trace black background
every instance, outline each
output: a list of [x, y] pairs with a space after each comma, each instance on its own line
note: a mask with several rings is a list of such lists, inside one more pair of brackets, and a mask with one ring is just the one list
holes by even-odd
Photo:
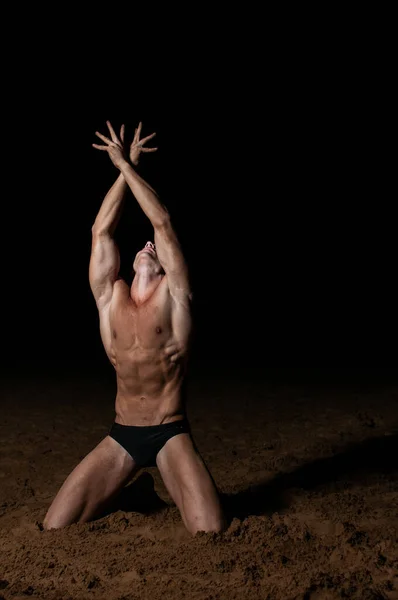
[[[389, 121], [385, 107], [389, 92], [368, 48], [339, 38], [322, 45], [322, 30], [311, 41], [299, 35], [293, 40], [257, 38], [257, 46], [215, 37], [215, 48], [207, 47], [203, 30], [198, 46], [188, 50], [185, 39], [165, 56], [168, 45], [149, 39], [119, 47], [118, 35], [102, 33], [101, 43], [83, 30], [64, 31], [54, 28], [43, 38], [32, 34], [20, 36], [18, 59], [14, 55], [4, 69], [3, 206], [2, 263], [3, 369], [23, 377], [26, 372], [81, 368], [111, 369], [101, 345], [96, 308], [88, 283], [91, 227], [104, 196], [118, 174], [106, 154], [92, 149], [96, 128], [106, 134], [106, 119], [118, 129], [123, 122], [131, 136], [139, 120], [143, 120], [143, 135], [156, 131], [159, 152], [142, 157], [141, 174], [154, 186], [169, 209], [189, 263], [195, 299], [195, 361], [266, 369], [360, 372], [392, 377], [397, 373], [396, 260], [395, 195], [391, 190], [392, 162], [382, 138]], [[152, 229], [130, 195], [116, 235], [122, 257], [122, 270], [127, 273], [133, 256], [152, 235]]]

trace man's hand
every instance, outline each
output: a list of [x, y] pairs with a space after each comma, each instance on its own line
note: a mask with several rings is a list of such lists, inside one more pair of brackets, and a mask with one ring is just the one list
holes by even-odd
[[132, 143], [131, 143], [129, 156], [132, 163], [136, 166], [138, 165], [139, 159], [141, 152], [153, 152], [157, 150], [157, 148], [144, 148], [142, 145], [154, 137], [157, 133], [153, 133], [144, 138], [140, 140], [140, 136], [142, 127], [142, 122], [140, 122], [138, 126], [135, 130], [135, 134]]
[[[107, 151], [114, 165], [120, 169], [124, 162], [126, 162], [123, 145], [124, 141], [124, 125], [121, 126], [119, 140], [110, 122], [108, 120], [106, 123], [110, 132], [111, 139], [96, 131], [95, 134], [108, 145], [105, 146], [96, 144], [92, 144], [93, 147], [97, 149]], [[153, 138], [156, 134], [155, 132], [142, 139], [140, 137], [142, 127], [142, 123], [141, 121], [135, 130], [135, 134], [130, 147], [129, 157], [132, 163], [136, 166], [138, 165], [141, 152], [153, 152], [159, 149], [155, 147], [147, 148], [143, 147], [143, 144]]]
[[95, 134], [103, 141], [108, 145], [103, 146], [103, 145], [92, 144], [93, 147], [99, 150], [107, 151], [114, 165], [120, 170], [122, 166], [127, 160], [124, 154], [123, 144], [124, 138], [124, 125], [121, 126], [120, 133], [120, 141], [117, 136], [110, 122], [108, 120], [106, 123], [110, 132], [111, 139], [108, 138], [100, 133], [96, 131]]

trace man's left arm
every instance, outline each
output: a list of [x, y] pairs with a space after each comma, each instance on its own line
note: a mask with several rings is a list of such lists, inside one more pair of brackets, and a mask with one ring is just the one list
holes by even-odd
[[158, 259], [167, 276], [170, 292], [174, 299], [185, 304], [191, 299], [188, 270], [184, 256], [167, 208], [161, 203], [156, 193], [133, 169], [128, 162], [121, 164], [121, 171], [134, 196], [154, 228], [154, 238]]

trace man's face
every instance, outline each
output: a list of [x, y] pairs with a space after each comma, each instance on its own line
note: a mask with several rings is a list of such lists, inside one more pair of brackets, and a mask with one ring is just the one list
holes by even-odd
[[137, 273], [137, 268], [141, 265], [151, 266], [157, 272], [161, 270], [161, 266], [157, 256], [155, 244], [150, 241], [147, 241], [143, 249], [138, 252], [134, 260], [133, 266], [133, 270]]

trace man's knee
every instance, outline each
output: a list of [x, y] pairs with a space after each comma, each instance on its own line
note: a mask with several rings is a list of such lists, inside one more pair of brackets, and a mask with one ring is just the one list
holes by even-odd
[[221, 515], [213, 519], [206, 518], [196, 519], [186, 524], [188, 531], [193, 535], [199, 532], [214, 533], [220, 533], [226, 530], [227, 526], [226, 518]]
[[46, 516], [42, 524], [44, 530], [57, 529], [61, 528], [62, 526], [56, 519], [50, 518], [47, 516]]
[[59, 529], [77, 522], [79, 521], [79, 514], [76, 514], [76, 511], [67, 510], [63, 510], [59, 508], [59, 503], [54, 503], [49, 509], [44, 519], [43, 524], [43, 530], [55, 529]]

